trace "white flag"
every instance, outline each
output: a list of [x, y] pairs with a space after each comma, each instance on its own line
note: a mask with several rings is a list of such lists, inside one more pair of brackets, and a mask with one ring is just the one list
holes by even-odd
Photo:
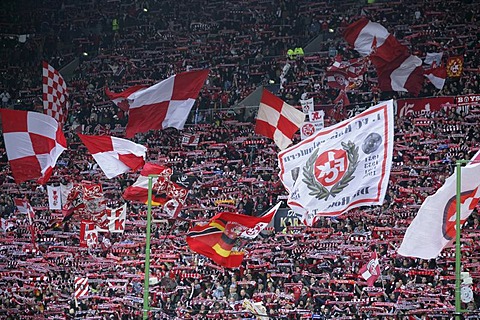
[[314, 101], [313, 96], [312, 98], [305, 100], [300, 100], [300, 103], [302, 107], [302, 111], [306, 114], [310, 114], [309, 113], [314, 111]]
[[288, 203], [295, 213], [301, 217], [306, 225], [310, 225], [316, 221], [316, 217], [324, 215], [329, 216], [339, 215], [353, 208], [372, 205], [382, 205], [388, 184], [392, 160], [394, 123], [393, 118], [393, 101], [389, 100], [372, 107], [354, 117], [329, 127], [325, 128], [313, 136], [279, 153], [280, 178], [289, 192]]
[[66, 185], [62, 184], [60, 184], [61, 192], [61, 201], [62, 205], [67, 203], [67, 199], [70, 192], [73, 188], [73, 182], [72, 184], [71, 182]]
[[[456, 173], [447, 178], [443, 186], [433, 195], [426, 198], [413, 221], [407, 229], [403, 241], [397, 253], [403, 256], [416, 257], [424, 259], [429, 259], [436, 258], [444, 247], [451, 241], [455, 239], [456, 233]], [[466, 165], [461, 170], [461, 226], [465, 222], [479, 201], [480, 195], [480, 164]]]
[[105, 224], [101, 226], [103, 229], [98, 231], [109, 231], [112, 233], [122, 233], [125, 231], [126, 215], [126, 202], [123, 206], [116, 208], [106, 208], [105, 213]]
[[62, 208], [61, 186], [53, 186], [47, 185], [48, 201], [50, 210], [61, 210]]

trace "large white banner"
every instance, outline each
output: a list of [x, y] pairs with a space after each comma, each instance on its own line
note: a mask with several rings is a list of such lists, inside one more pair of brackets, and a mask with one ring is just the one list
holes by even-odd
[[317, 216], [337, 216], [355, 207], [374, 205], [382, 205], [388, 184], [392, 160], [394, 127], [393, 112], [393, 101], [389, 100], [372, 107], [354, 117], [324, 129], [303, 141], [279, 153], [278, 157], [280, 171], [279, 176], [289, 193], [288, 204], [296, 214], [302, 217], [305, 224], [310, 225], [315, 222]]
[[53, 186], [47, 185], [48, 201], [50, 210], [61, 210], [62, 208], [61, 186]]
[[[407, 229], [403, 240], [398, 252], [399, 255], [429, 259], [436, 258], [447, 244], [455, 239], [456, 233], [456, 172], [447, 178], [443, 186], [433, 195], [426, 198], [413, 221]], [[466, 165], [461, 170], [461, 189], [460, 220], [462, 226], [472, 211], [478, 203], [480, 196], [480, 164]]]

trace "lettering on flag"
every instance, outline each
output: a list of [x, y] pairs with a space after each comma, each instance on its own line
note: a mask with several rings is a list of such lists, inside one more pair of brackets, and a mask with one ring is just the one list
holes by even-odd
[[310, 225], [315, 221], [317, 216], [332, 216], [339, 215], [353, 208], [368, 205], [382, 205], [388, 184], [393, 150], [393, 100], [378, 104], [368, 109], [359, 115], [322, 130], [298, 144], [279, 153], [280, 178], [289, 193], [287, 204], [298, 214], [302, 216], [305, 224]]
[[122, 233], [125, 231], [126, 215], [126, 203], [120, 207], [116, 208], [111, 208], [107, 207], [105, 211], [105, 217], [99, 231], [108, 231], [112, 233]]
[[300, 129], [301, 136], [301, 140], [303, 140], [313, 135], [324, 128], [324, 124], [323, 121], [321, 122], [304, 122]]
[[314, 111], [314, 99], [312, 98], [310, 98], [306, 100], [300, 100], [300, 105], [301, 103], [303, 113], [308, 114], [309, 114]]

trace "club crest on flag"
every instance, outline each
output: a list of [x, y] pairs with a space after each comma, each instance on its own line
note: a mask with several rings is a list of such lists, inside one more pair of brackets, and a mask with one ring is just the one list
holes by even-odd
[[313, 224], [319, 216], [335, 216], [357, 207], [368, 205], [381, 205], [387, 188], [393, 150], [393, 101], [389, 100], [372, 107], [354, 117], [322, 129], [299, 143], [279, 153], [278, 157], [280, 170], [279, 176], [289, 193], [287, 204], [298, 215], [303, 218], [303, 223], [307, 225]]
[[[444, 238], [448, 240], [454, 239], [456, 235], [456, 196], [452, 196], [449, 200], [446, 205], [443, 212], [443, 219], [442, 230]], [[463, 225], [467, 219], [471, 212], [476, 206], [480, 199], [480, 195], [478, 192], [478, 187], [473, 190], [467, 191], [461, 193], [461, 209], [460, 224]]]
[[348, 143], [341, 142], [344, 149], [335, 149], [326, 151], [318, 156], [319, 149], [315, 150], [309, 158], [303, 170], [304, 176], [303, 180], [310, 191], [309, 194], [320, 200], [323, 199], [327, 200], [330, 196], [334, 197], [349, 185], [347, 184], [355, 178], [354, 173], [358, 164], [358, 149], [353, 142], [349, 141]]

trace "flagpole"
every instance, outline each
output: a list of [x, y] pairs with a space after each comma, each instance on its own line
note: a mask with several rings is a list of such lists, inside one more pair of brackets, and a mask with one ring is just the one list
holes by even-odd
[[456, 163], [456, 224], [455, 257], [455, 320], [461, 320], [461, 282], [461, 247], [460, 243], [461, 211], [461, 164], [470, 162], [467, 160], [457, 160]]
[[149, 283], [150, 255], [151, 221], [152, 197], [152, 193], [153, 177], [156, 175], [148, 175], [148, 191], [147, 214], [146, 238], [145, 247], [145, 260], [144, 283], [143, 306], [143, 320], [148, 320], [149, 310]]

